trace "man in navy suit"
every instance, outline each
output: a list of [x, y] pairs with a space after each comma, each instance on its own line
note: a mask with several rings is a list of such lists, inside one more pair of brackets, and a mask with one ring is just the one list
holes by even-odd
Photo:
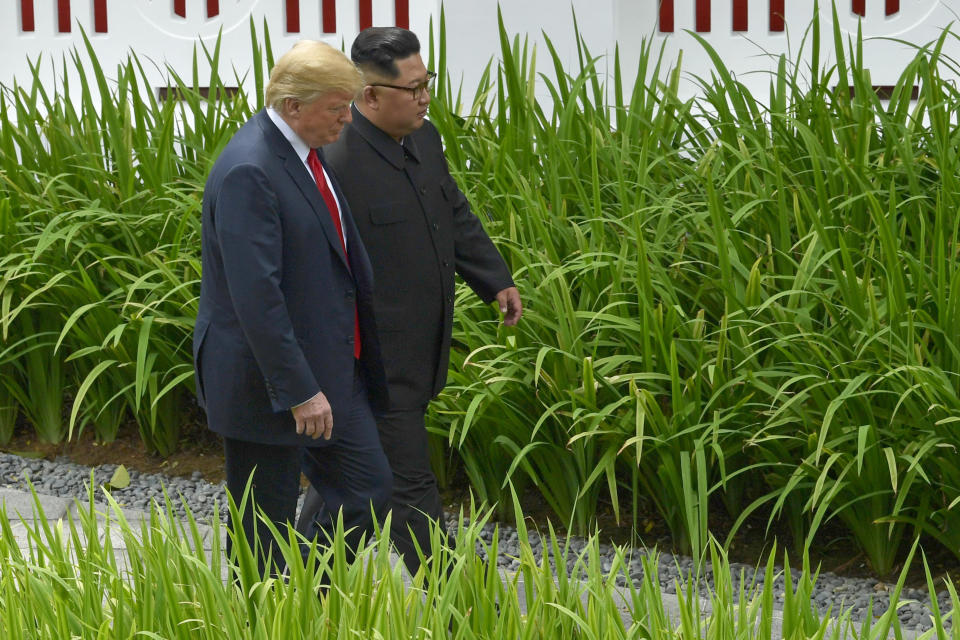
[[[269, 520], [281, 527], [295, 519], [302, 453], [312, 461], [308, 477], [323, 497], [324, 507], [314, 518], [307, 533], [327, 535], [341, 510], [352, 548], [373, 525], [373, 514], [383, 513], [392, 492], [391, 471], [379, 440], [371, 407], [386, 405], [386, 381], [372, 313], [372, 268], [345, 199], [316, 149], [337, 139], [343, 126], [351, 120], [350, 103], [362, 84], [359, 72], [341, 52], [321, 42], [301, 41], [275, 64], [266, 92], [267, 108], [253, 116], [232, 138], [212, 168], [204, 191], [202, 215], [202, 276], [199, 309], [193, 338], [198, 400], [207, 412], [209, 427], [224, 438], [227, 489], [238, 505], [251, 474], [252, 498]], [[256, 534], [267, 553], [273, 549], [270, 532], [248, 506], [241, 525], [249, 541]], [[284, 561], [273, 551], [273, 561], [281, 571]]]

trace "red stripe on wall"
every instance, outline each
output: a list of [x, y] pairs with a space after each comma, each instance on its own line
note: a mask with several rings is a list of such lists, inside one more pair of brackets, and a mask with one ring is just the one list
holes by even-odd
[[784, 4], [784, 0], [770, 0], [770, 24], [769, 28], [771, 32], [781, 32], [785, 31]]
[[851, 9], [853, 13], [864, 17], [866, 12], [865, 4], [865, 0], [852, 0], [852, 5]]
[[886, 15], [889, 16], [898, 13], [900, 10], [900, 0], [886, 0]]
[[286, 22], [286, 33], [300, 33], [300, 23], [299, 0], [286, 0], [285, 4]]
[[24, 32], [31, 32], [35, 31], [34, 6], [33, 0], [21, 0], [21, 30]]
[[71, 17], [70, 0], [58, 0], [58, 31], [61, 33], [69, 33], [71, 30]]
[[660, 32], [674, 32], [674, 0], [660, 0], [659, 23], [659, 28]]
[[108, 33], [107, 10], [107, 4], [106, 0], [94, 0], [94, 29], [96, 33]]
[[174, 14], [179, 16], [182, 18], [186, 18], [186, 11], [185, 0], [174, 0], [173, 7]]
[[322, 7], [322, 29], [324, 33], [336, 33], [336, 0], [323, 0]]
[[359, 0], [359, 28], [361, 31], [372, 26], [373, 23], [372, 18], [372, 0]]
[[395, 0], [395, 26], [406, 29], [409, 29], [409, 0]]
[[748, 30], [748, 0], [733, 0], [733, 31], [739, 31], [743, 32]]
[[219, 0], [207, 0], [207, 17], [210, 18], [215, 17], [219, 15]]
[[696, 0], [696, 11], [695, 28], [697, 32], [711, 32], [711, 5], [710, 0]]

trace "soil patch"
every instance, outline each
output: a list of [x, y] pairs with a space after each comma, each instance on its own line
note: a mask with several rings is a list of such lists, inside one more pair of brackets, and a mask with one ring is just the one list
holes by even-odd
[[222, 444], [219, 438], [202, 426], [193, 426], [185, 429], [175, 453], [165, 458], [147, 450], [134, 424], [128, 424], [121, 427], [116, 439], [111, 442], [97, 442], [91, 430], [82, 432], [71, 441], [55, 444], [40, 442], [33, 431], [22, 427], [16, 431], [11, 442], [0, 450], [22, 456], [43, 458], [49, 460], [63, 457], [75, 463], [90, 466], [98, 466], [104, 464], [116, 464], [145, 473], [160, 473], [172, 476], [191, 477], [194, 472], [199, 471], [206, 482], [217, 483], [224, 480], [224, 462]]

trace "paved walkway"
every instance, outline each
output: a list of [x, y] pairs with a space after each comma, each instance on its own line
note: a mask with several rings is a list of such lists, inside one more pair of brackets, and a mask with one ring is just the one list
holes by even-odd
[[[0, 505], [5, 506], [7, 516], [15, 539], [22, 550], [29, 549], [29, 530], [34, 530], [38, 516], [34, 495], [28, 492], [12, 489], [0, 488]], [[72, 498], [64, 498], [37, 494], [42, 513], [50, 523], [60, 520], [66, 522], [70, 516], [75, 522], [79, 522], [78, 513], [83, 506]], [[127, 555], [126, 542], [118, 527], [113, 526], [110, 533], [111, 543], [121, 568], [126, 568]], [[135, 532], [139, 533], [142, 523], [148, 521], [149, 514], [140, 510], [124, 509], [124, 516]], [[205, 544], [205, 551], [209, 552], [212, 548], [212, 529], [207, 525], [197, 523]], [[96, 504], [96, 512], [103, 514], [106, 510], [106, 505]], [[98, 516], [102, 522], [104, 516]]]

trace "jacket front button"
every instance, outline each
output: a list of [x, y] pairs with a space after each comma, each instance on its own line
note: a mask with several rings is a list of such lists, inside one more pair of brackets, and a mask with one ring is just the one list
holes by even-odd
[[427, 191], [427, 187], [425, 186], [421, 186], [420, 189], [420, 193], [424, 195], [425, 195]]
[[434, 231], [438, 231], [439, 230], [439, 226], [437, 223], [433, 223], [432, 226], [432, 227]]

